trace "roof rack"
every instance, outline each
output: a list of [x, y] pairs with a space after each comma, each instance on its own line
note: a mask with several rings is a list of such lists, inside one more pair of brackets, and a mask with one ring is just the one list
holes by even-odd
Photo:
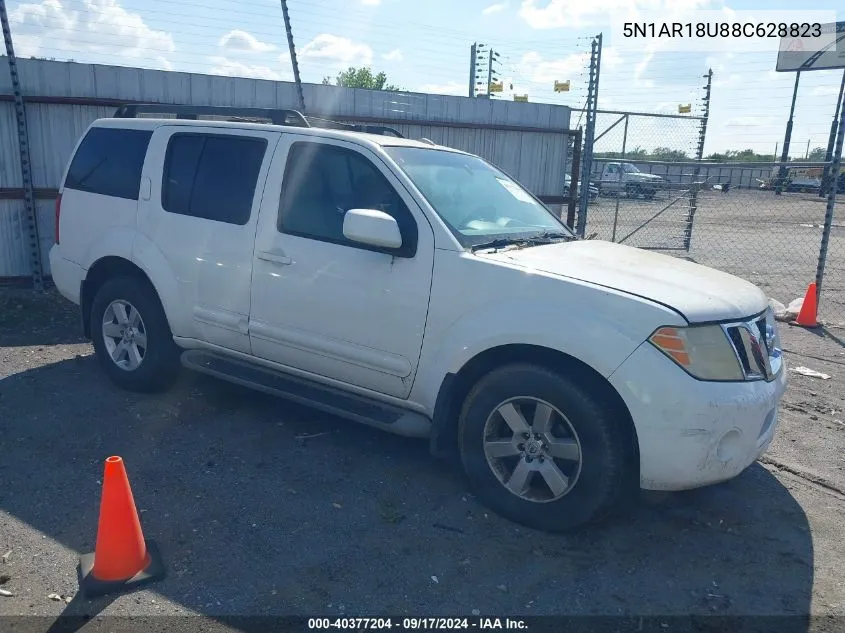
[[391, 136], [399, 138], [404, 138], [398, 131], [392, 128], [384, 126], [365, 124], [359, 124], [340, 122], [325, 118], [310, 116], [305, 116], [306, 119], [312, 127], [319, 127], [329, 129], [335, 129], [353, 131], [372, 134]]
[[174, 114], [176, 119], [197, 120], [201, 117], [217, 117], [225, 120], [254, 121], [269, 122], [276, 125], [299, 127], [311, 127], [306, 119], [299, 111], [289, 109], [248, 108], [224, 106], [203, 106], [159, 104], [128, 104], [119, 107], [115, 113], [113, 118], [137, 118], [145, 114]]
[[306, 116], [296, 110], [223, 106], [175, 105], [151, 103], [153, 104], [128, 104], [119, 106], [112, 118], [138, 118], [144, 115], [173, 115], [176, 119], [189, 120], [197, 120], [201, 118], [245, 122], [268, 122], [275, 125], [306, 128], [313, 127], [353, 131], [405, 138], [393, 128], [375, 125], [346, 123], [319, 117]]

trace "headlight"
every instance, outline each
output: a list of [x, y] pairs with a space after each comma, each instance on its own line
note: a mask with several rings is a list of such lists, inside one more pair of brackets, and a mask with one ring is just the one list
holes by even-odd
[[745, 380], [744, 373], [734, 350], [723, 329], [718, 325], [709, 325], [705, 326], [677, 327], [661, 327], [648, 339], [653, 345], [691, 375], [701, 380], [722, 381]]

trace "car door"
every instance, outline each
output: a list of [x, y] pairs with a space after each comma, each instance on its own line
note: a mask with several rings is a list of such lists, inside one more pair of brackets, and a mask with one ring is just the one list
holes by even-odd
[[602, 179], [602, 184], [608, 191], [617, 191], [620, 189], [621, 181], [621, 176], [619, 164], [612, 163], [607, 165], [606, 164], [604, 175]]
[[[249, 331], [254, 355], [318, 376], [401, 398], [409, 395], [421, 348], [429, 304], [435, 240], [430, 224], [416, 202], [375, 151], [348, 141], [284, 133], [270, 170], [256, 238]], [[343, 214], [351, 208], [382, 209], [396, 219], [402, 235], [402, 247], [391, 251], [354, 243], [343, 236]]]
[[273, 131], [172, 125], [158, 128], [151, 141], [149, 154], [158, 158], [145, 164], [138, 218], [138, 238], [134, 247], [136, 259], [149, 262], [164, 260], [172, 278], [176, 279], [179, 315], [171, 320], [180, 327], [173, 333], [179, 337], [194, 338], [229, 349], [249, 353], [248, 321], [254, 240], [259, 208], [272, 154], [280, 135]]

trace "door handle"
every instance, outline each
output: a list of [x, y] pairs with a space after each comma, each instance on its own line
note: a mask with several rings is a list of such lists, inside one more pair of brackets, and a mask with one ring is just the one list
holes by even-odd
[[257, 257], [262, 260], [281, 265], [288, 265], [292, 263], [291, 258], [280, 252], [265, 251], [257, 252]]

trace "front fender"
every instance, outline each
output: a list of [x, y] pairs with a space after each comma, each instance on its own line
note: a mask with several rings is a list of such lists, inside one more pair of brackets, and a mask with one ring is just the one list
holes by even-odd
[[[533, 345], [562, 352], [586, 364], [605, 377], [609, 377], [652, 332], [656, 324], [683, 324], [678, 315], [650, 302], [611, 291], [575, 285], [566, 302], [553, 296], [543, 298], [535, 294], [518, 295], [507, 300], [500, 298], [492, 299], [464, 314], [435, 336], [427, 331], [411, 399], [425, 406], [428, 411], [433, 411], [439, 387], [447, 375], [458, 373], [465, 364], [478, 354], [493, 348], [511, 344]], [[591, 308], [578, 309], [579, 305]]]

